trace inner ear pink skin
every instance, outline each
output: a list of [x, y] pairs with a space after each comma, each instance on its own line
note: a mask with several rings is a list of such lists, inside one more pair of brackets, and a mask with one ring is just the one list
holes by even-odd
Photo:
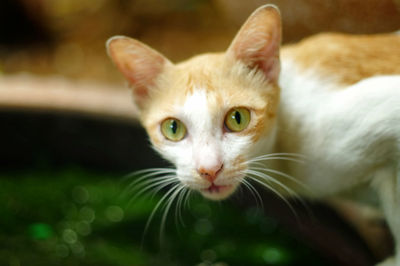
[[165, 68], [173, 64], [161, 54], [154, 50], [150, 47], [134, 39], [122, 36], [117, 36], [107, 40], [107, 47], [108, 53], [116, 66], [129, 82], [133, 90], [135, 101], [139, 108], [143, 107], [149, 95], [149, 88], [153, 86], [155, 81], [159, 75], [163, 72]]
[[250, 68], [256, 68], [262, 71], [269, 81], [270, 80], [276, 82], [278, 78], [280, 69], [279, 54], [279, 50], [281, 42], [281, 21], [280, 14], [277, 8], [271, 5], [266, 5], [256, 10], [249, 18], [242, 27], [232, 42], [227, 52], [227, 54], [237, 60], [241, 61]]

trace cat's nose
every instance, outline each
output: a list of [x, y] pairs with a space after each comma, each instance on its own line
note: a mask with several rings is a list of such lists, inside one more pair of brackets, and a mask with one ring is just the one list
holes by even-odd
[[197, 171], [202, 178], [207, 180], [211, 183], [213, 183], [218, 176], [218, 174], [222, 171], [223, 167], [223, 164], [221, 164], [214, 167], [205, 168], [201, 167], [197, 170]]

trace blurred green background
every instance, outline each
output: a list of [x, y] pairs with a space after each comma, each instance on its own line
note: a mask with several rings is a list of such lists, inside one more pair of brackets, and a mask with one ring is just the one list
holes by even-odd
[[[1, 0], [0, 8], [0, 265], [18, 266], [23, 265], [283, 265], [371, 265], [378, 260], [360, 238], [335, 212], [322, 205], [309, 203], [310, 210], [293, 201], [296, 214], [284, 203], [265, 190], [259, 189], [264, 202], [262, 207], [245, 188], [231, 199], [219, 203], [209, 202], [194, 194], [182, 212], [182, 219], [176, 217], [176, 209], [173, 205], [165, 225], [165, 232], [159, 234], [163, 211], [157, 211], [145, 233], [146, 221], [166, 190], [162, 190], [152, 198], [144, 196], [131, 201], [133, 194], [125, 193], [127, 185], [140, 176], [133, 176], [127, 181], [123, 177], [136, 170], [167, 165], [149, 147], [146, 135], [134, 119], [130, 121], [91, 116], [78, 108], [70, 112], [57, 112], [45, 105], [31, 105], [32, 96], [47, 98], [37, 92], [38, 88], [49, 87], [47, 79], [66, 81], [63, 85], [75, 101], [83, 97], [75, 84], [102, 84], [110, 90], [125, 91], [123, 79], [108, 59], [104, 48], [105, 40], [114, 35], [126, 35], [142, 40], [174, 61], [179, 61], [200, 52], [225, 50], [235, 33], [251, 11], [268, 1], [254, 0], [42, 0]], [[362, 1], [332, 0], [276, 0], [270, 2], [279, 6], [282, 12], [285, 43], [296, 41], [306, 36], [323, 31], [340, 31], [354, 33], [390, 32], [400, 27], [399, 2], [395, 0]], [[20, 105], [7, 104], [8, 95], [16, 96]], [[57, 85], [48, 92], [59, 90]], [[19, 82], [10, 83], [10, 78]]]
[[71, 167], [60, 170], [39, 169], [35, 170], [3, 173], [1, 177], [1, 201], [5, 206], [1, 207], [0, 265], [165, 265], [328, 265], [305, 245], [283, 230], [275, 219], [262, 213], [261, 209], [254, 207], [243, 209], [238, 208], [229, 203], [213, 204], [198, 197], [191, 198], [188, 209], [183, 210], [184, 225], [174, 219], [174, 207], [167, 221], [165, 233], [160, 237], [160, 212], [155, 216], [147, 231], [143, 232], [144, 226], [160, 196], [151, 199], [139, 199], [128, 207], [126, 201], [120, 197], [123, 188], [118, 183], [120, 176]]
[[[145, 195], [135, 198], [135, 191], [126, 190], [140, 175], [131, 175], [131, 171], [152, 166], [166, 166], [165, 162], [161, 161], [148, 146], [144, 131], [134, 126], [113, 122], [80, 117], [75, 115], [15, 112], [6, 111], [0, 114], [0, 121], [2, 125], [0, 144], [2, 151], [0, 158], [2, 169], [0, 176], [0, 265], [204, 265], [305, 265], [328, 265], [329, 260], [312, 248], [308, 240], [295, 235], [271, 215], [267, 215], [259, 202], [244, 190], [230, 200], [216, 203], [205, 200], [199, 195], [193, 194], [179, 210], [173, 205], [166, 220], [164, 232], [160, 232], [163, 208], [156, 212], [146, 231], [146, 224], [153, 210], [168, 188], [163, 189], [153, 197]], [[273, 206], [272, 211], [283, 210], [283, 215], [289, 218], [293, 224], [301, 224], [301, 219], [295, 216], [288, 207], [277, 198], [264, 193], [266, 201], [263, 206]], [[312, 216], [298, 208], [299, 215]]]

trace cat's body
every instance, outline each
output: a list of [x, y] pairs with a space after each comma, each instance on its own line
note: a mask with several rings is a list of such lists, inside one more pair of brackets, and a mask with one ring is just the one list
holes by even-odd
[[[392, 34], [377, 36], [350, 36], [334, 34], [324, 34], [307, 40], [295, 46], [282, 49], [281, 56], [282, 69], [280, 78], [281, 98], [278, 126], [277, 151], [298, 153], [304, 155], [307, 163], [302, 165], [288, 161], [286, 170], [312, 188], [312, 194], [318, 198], [336, 194], [360, 184], [371, 181], [379, 170], [387, 166], [392, 167], [394, 172], [399, 159], [400, 103], [400, 36]], [[367, 46], [372, 41], [386, 46], [379, 50]], [[346, 52], [349, 41], [352, 45], [351, 52]], [[315, 48], [311, 50], [305, 47], [311, 45]], [[380, 56], [381, 50], [387, 53]], [[345, 60], [341, 60], [340, 56], [345, 56]], [[377, 68], [380, 63], [383, 68]]]
[[[286, 47], [279, 54], [280, 34], [280, 15], [274, 7], [264, 6], [256, 11], [243, 26], [226, 53], [201, 55], [176, 65], [155, 51], [139, 42], [125, 37], [112, 38], [108, 43], [109, 53], [120, 70], [132, 84], [136, 103], [141, 111], [141, 122], [146, 129], [156, 150], [178, 168], [172, 173], [183, 185], [174, 187], [177, 193], [187, 187], [199, 191], [206, 197], [213, 199], [222, 199], [232, 194], [240, 183], [250, 187], [246, 177], [268, 185], [273, 191], [283, 194], [298, 194], [316, 198], [327, 198], [346, 194], [357, 200], [375, 201], [376, 194], [397, 244], [400, 240], [400, 35], [364, 36], [353, 37], [335, 34], [320, 35], [295, 45]], [[396, 248], [397, 261], [389, 260], [391, 264], [400, 265], [400, 252], [398, 244]]]

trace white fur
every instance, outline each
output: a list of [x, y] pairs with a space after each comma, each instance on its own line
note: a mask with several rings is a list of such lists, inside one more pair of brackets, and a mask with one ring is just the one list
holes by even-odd
[[325, 196], [339, 192], [366, 181], [373, 177], [373, 169], [378, 164], [399, 160], [400, 120], [400, 76], [384, 76], [367, 79], [347, 88], [332, 88], [332, 82], [321, 80], [314, 73], [298, 74], [290, 61], [284, 61], [281, 79], [282, 92], [279, 123], [281, 135], [280, 143], [285, 152], [293, 152], [305, 155], [308, 160], [308, 164], [304, 165], [293, 164], [288, 167], [290, 171], [311, 186], [316, 195]]
[[[243, 155], [243, 151], [252, 143], [250, 136], [239, 136], [235, 134], [224, 133], [223, 126], [225, 115], [226, 114], [220, 111], [231, 107], [209, 108], [219, 103], [214, 101], [205, 89], [196, 88], [192, 94], [188, 96], [183, 106], [176, 106], [174, 112], [168, 115], [177, 118], [185, 124], [187, 129], [187, 135], [181, 142], [172, 142], [167, 140], [158, 148], [160, 153], [167, 159], [174, 163], [177, 169], [177, 176], [183, 184], [187, 185], [192, 188], [198, 190], [206, 189], [210, 186], [210, 182], [200, 177], [197, 170], [201, 168], [214, 168], [218, 165], [224, 165], [224, 169], [235, 169], [235, 161], [238, 157]], [[214, 183], [216, 185], [232, 185], [232, 190], [235, 189], [243, 175], [236, 172], [221, 171]], [[220, 199], [227, 196], [223, 193], [207, 196], [211, 198]], [[231, 189], [225, 193], [231, 192]]]
[[[295, 65], [289, 58], [284, 58], [281, 76], [281, 84], [282, 92], [277, 143], [279, 143], [282, 152], [291, 152], [303, 154], [307, 159], [305, 164], [300, 165], [289, 162], [282, 166], [283, 170], [296, 177], [310, 189], [315, 197], [327, 197], [352, 191], [351, 195], [357, 200], [355, 191], [359, 188], [368, 188], [368, 192], [373, 191], [377, 194], [397, 244], [400, 240], [400, 75], [371, 77], [346, 88], [335, 85], [334, 80], [325, 80], [311, 70], [306, 73], [299, 72]], [[400, 265], [400, 249], [398, 245], [396, 251], [397, 257], [394, 265]]]

